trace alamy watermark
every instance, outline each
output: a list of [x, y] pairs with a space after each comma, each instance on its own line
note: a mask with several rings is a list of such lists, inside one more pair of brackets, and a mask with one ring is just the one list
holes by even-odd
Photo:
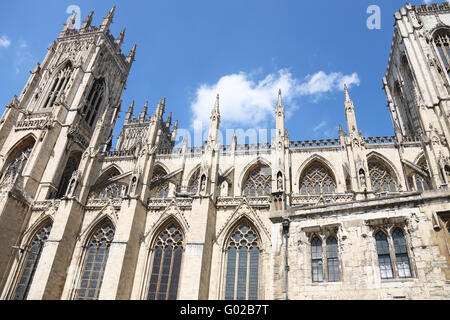
[[367, 9], [366, 13], [370, 15], [367, 20], [366, 24], [368, 29], [371, 30], [380, 30], [381, 28], [381, 10], [379, 6], [377, 5], [370, 5]]

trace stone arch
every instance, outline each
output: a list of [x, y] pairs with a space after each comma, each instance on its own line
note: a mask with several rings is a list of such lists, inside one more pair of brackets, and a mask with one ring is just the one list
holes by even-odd
[[296, 186], [296, 190], [298, 194], [300, 194], [301, 188], [300, 180], [304, 174], [307, 170], [311, 166], [315, 163], [318, 163], [326, 169], [330, 174], [331, 172], [331, 177], [336, 185], [335, 186], [335, 190], [337, 190], [339, 183], [336, 173], [337, 171], [335, 167], [331, 163], [331, 162], [326, 159], [322, 156], [317, 154], [314, 154], [304, 161], [297, 171], [296, 176], [294, 183]]
[[253, 169], [258, 166], [265, 166], [271, 169], [272, 171], [272, 166], [270, 161], [259, 156], [258, 157], [247, 164], [242, 170], [238, 180], [238, 187], [242, 190], [243, 185], [248, 176]]
[[232, 219], [220, 234], [219, 237], [223, 237], [222, 238], [219, 243], [220, 244], [220, 248], [224, 249], [226, 245], [228, 240], [232, 233], [240, 224], [244, 222], [248, 222], [254, 229], [257, 235], [260, 242], [260, 250], [263, 251], [265, 250], [266, 241], [270, 241], [264, 239], [263, 236], [264, 233], [260, 231], [259, 223], [253, 219], [251, 216], [246, 213], [235, 216], [233, 219]]
[[101, 213], [92, 221], [80, 235], [78, 240], [82, 245], [82, 246], [86, 247], [96, 231], [104, 224], [108, 223], [108, 222], [112, 224], [114, 230], [116, 230], [117, 226], [117, 221], [114, 220], [117, 220], [113, 218], [105, 211], [105, 207]]
[[101, 172], [96, 180], [96, 185], [104, 181], [106, 179], [104, 178], [110, 175], [110, 174], [114, 174], [117, 176], [122, 174], [122, 170], [115, 164], [112, 164], [103, 170]]
[[149, 231], [145, 240], [148, 244], [148, 248], [151, 250], [155, 245], [157, 238], [166, 227], [172, 223], [177, 226], [182, 234], [184, 243], [186, 240], [186, 233], [187, 227], [183, 221], [179, 219], [173, 214], [171, 213], [159, 221], [156, 222], [154, 226], [153, 225], [150, 231]]
[[188, 192], [191, 192], [191, 188], [195, 186], [190, 184], [193, 183], [195, 184], [194, 181], [191, 181], [194, 179], [195, 175], [198, 175], [198, 180], [196, 184], [196, 186], [197, 185], [195, 194], [199, 192], [200, 184], [200, 180], [201, 166], [202, 165], [198, 164], [191, 170], [187, 176], [187, 178], [185, 181], [185, 185]]
[[6, 170], [8, 170], [9, 165], [13, 165], [13, 162], [17, 160], [21, 157], [23, 152], [30, 148], [30, 152], [27, 159], [25, 164], [21, 166], [20, 174], [24, 170], [34, 148], [34, 146], [37, 140], [35, 136], [30, 133], [22, 138], [12, 146], [4, 158], [6, 159], [3, 164], [2, 169], [0, 172], [0, 181], [3, 180], [4, 175]]
[[[369, 178], [371, 177], [370, 166], [371, 162], [377, 162], [384, 166], [387, 170], [389, 174], [390, 174], [396, 185], [396, 189], [397, 191], [401, 190], [402, 186], [401, 179], [400, 181], [400, 176], [394, 164], [387, 158], [381, 154], [377, 152], [372, 152], [367, 155], [367, 162], [369, 169], [369, 173], [368, 171]], [[372, 184], [372, 180], [370, 178], [371, 182]]]
[[25, 231], [22, 237], [21, 244], [22, 249], [24, 245], [28, 244], [32, 240], [36, 233], [46, 225], [50, 223], [53, 224], [54, 220], [52, 216], [48, 215], [44, 215], [44, 216], [38, 218], [29, 229]]

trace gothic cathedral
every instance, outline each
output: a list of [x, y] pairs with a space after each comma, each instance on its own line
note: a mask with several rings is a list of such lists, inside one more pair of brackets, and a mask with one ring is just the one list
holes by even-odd
[[165, 118], [166, 98], [160, 100], [154, 114], [148, 115], [148, 103], [138, 117], [134, 117], [134, 102], [129, 106], [116, 147], [112, 146], [113, 131], [122, 105], [121, 97], [136, 54], [136, 45], [127, 55], [121, 52], [125, 31], [116, 38], [108, 31], [115, 12], [114, 6], [99, 26], [92, 26], [93, 12], [84, 20], [80, 29], [74, 29], [74, 16], [67, 22], [41, 64], [37, 64], [21, 94], [9, 103], [0, 121], [0, 299], [28, 300], [165, 300], [170, 299], [196, 300], [357, 299], [450, 299], [450, 5], [445, 4], [416, 7], [408, 4], [395, 13], [394, 37], [387, 72], [383, 82], [395, 134], [391, 137], [367, 137], [359, 130], [355, 114], [357, 110], [346, 87], [344, 109], [347, 121], [346, 131], [340, 126], [337, 140], [291, 141], [285, 123], [285, 111], [280, 91], [275, 109], [276, 134], [268, 144], [238, 145], [235, 136], [230, 145], [222, 145], [218, 138], [221, 118], [219, 96], [212, 103], [208, 140], [201, 146], [175, 148], [178, 123], [172, 123], [172, 114]]

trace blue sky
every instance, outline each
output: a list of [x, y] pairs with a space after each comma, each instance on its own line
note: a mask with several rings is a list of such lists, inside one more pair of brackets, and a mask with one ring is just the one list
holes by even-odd
[[[115, 18], [111, 30], [116, 37], [125, 26], [126, 34], [123, 50], [127, 53], [137, 43], [136, 61], [132, 68], [123, 97], [122, 113], [115, 132], [117, 136], [131, 100], [136, 100], [135, 116], [149, 99], [151, 113], [160, 98], [167, 96], [166, 112], [172, 111], [174, 119], [179, 119], [179, 127], [191, 131], [196, 122], [206, 125], [217, 93], [221, 94], [222, 129], [274, 128], [273, 116], [278, 88], [282, 88], [288, 117], [286, 124], [292, 141], [338, 137], [338, 124], [345, 126], [343, 82], [349, 83], [351, 96], [355, 103], [358, 125], [365, 136], [381, 136], [394, 135], [381, 80], [386, 71], [393, 33], [394, 13], [406, 3], [400, 0], [340, 1], [257, 0], [125, 1], [119, 0], [85, 1], [46, 0], [0, 1], [0, 113], [4, 113], [4, 105], [10, 102], [14, 94], [20, 94], [33, 67], [46, 56], [47, 49], [60, 32], [68, 16], [67, 9], [70, 5], [79, 5], [83, 21], [91, 10], [95, 11], [93, 24], [98, 25], [111, 7], [117, 5]], [[381, 29], [369, 30], [365, 24], [370, 15], [366, 11], [371, 4], [381, 7]], [[420, 5], [425, 1], [409, 1], [414, 5]]]

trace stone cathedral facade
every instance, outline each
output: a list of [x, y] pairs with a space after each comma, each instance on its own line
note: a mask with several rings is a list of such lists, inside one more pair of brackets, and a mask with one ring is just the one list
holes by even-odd
[[134, 102], [130, 105], [116, 147], [112, 148], [113, 131], [122, 105], [121, 97], [135, 56], [136, 46], [126, 56], [121, 49], [125, 31], [116, 38], [109, 33], [115, 9], [110, 11], [99, 26], [91, 25], [93, 13], [87, 17], [78, 31], [69, 20], [41, 63], [33, 71], [22, 93], [9, 103], [0, 121], [0, 299], [151, 299], [269, 300], [288, 299], [450, 299], [450, 122], [450, 6], [446, 4], [415, 7], [408, 4], [395, 13], [394, 37], [387, 72], [383, 81], [395, 134], [391, 137], [365, 137], [358, 127], [355, 114], [358, 110], [346, 87], [343, 108], [347, 121], [346, 131], [341, 127], [335, 140], [291, 141], [287, 130], [281, 91], [275, 108], [276, 132], [270, 144], [238, 145], [235, 137], [230, 145], [219, 144], [220, 100], [212, 101], [208, 140], [200, 147], [173, 147], [178, 129], [171, 116], [165, 117], [166, 100], [161, 98], [154, 114], [147, 115], [148, 105], [134, 118]]

